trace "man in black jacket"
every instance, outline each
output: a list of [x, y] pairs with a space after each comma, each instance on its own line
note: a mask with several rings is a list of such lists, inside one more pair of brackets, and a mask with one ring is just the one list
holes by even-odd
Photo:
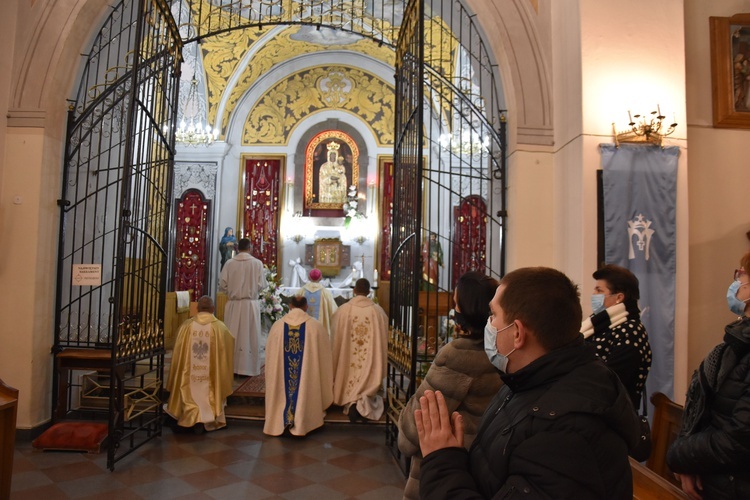
[[486, 328], [485, 348], [505, 383], [484, 414], [477, 436], [468, 453], [463, 447], [463, 423], [460, 414], [449, 415], [442, 394], [429, 391], [420, 399], [421, 409], [414, 411], [422, 454], [420, 497], [432, 500], [440, 498], [578, 498], [632, 499], [632, 479], [627, 453], [640, 440], [639, 421], [627, 393], [616, 375], [607, 369], [579, 334], [582, 314], [577, 287], [564, 274], [550, 268], [524, 268], [506, 274], [490, 304], [492, 314]]

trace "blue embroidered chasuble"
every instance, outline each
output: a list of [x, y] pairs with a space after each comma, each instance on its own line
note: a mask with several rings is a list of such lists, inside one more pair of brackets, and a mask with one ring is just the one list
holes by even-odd
[[320, 320], [320, 313], [321, 301], [322, 289], [312, 292], [305, 290], [304, 295], [306, 297], [308, 304], [308, 308], [307, 313], [316, 319]]
[[284, 326], [284, 338], [283, 342], [284, 350], [284, 379], [285, 395], [286, 401], [284, 411], [284, 423], [285, 427], [293, 426], [300, 385], [300, 380], [302, 365], [305, 340], [305, 322], [297, 326], [291, 326], [285, 323]]

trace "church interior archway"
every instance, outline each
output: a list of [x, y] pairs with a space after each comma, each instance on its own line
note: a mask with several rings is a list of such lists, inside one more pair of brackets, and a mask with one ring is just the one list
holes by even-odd
[[[160, 125], [167, 137], [184, 121], [194, 126], [193, 136], [211, 134], [210, 144], [176, 143], [174, 150], [174, 188], [170, 200], [180, 199], [196, 188], [212, 201], [208, 224], [217, 234], [206, 238], [208, 246], [202, 289], [215, 294], [219, 260], [218, 244], [224, 227], [237, 228], [237, 237], [259, 233], [259, 226], [276, 217], [275, 240], [274, 259], [284, 280], [286, 261], [300, 259], [306, 263], [305, 247], [320, 238], [337, 238], [349, 246], [349, 264], [330, 277], [334, 284], [351, 274], [354, 260], [361, 259], [363, 276], [377, 281], [376, 269], [391, 268], [391, 258], [411, 238], [411, 269], [416, 273], [426, 300], [449, 294], [455, 279], [451, 265], [435, 262], [430, 249], [420, 257], [422, 242], [431, 245], [430, 234], [450, 264], [462, 250], [454, 240], [454, 210], [466, 200], [478, 200], [473, 209], [482, 208], [483, 242], [487, 242], [485, 269], [492, 274], [502, 274], [505, 218], [504, 179], [504, 99], [496, 67], [468, 10], [457, 0], [427, 2], [420, 36], [424, 47], [419, 64], [424, 68], [410, 101], [421, 110], [417, 128], [412, 131], [411, 159], [420, 165], [410, 182], [420, 195], [401, 206], [398, 175], [383, 175], [385, 164], [396, 173], [407, 163], [397, 153], [404, 139], [393, 126], [407, 96], [398, 96], [392, 73], [402, 61], [395, 49], [407, 2], [391, 0], [380, 2], [242, 2], [186, 0], [169, 4], [152, 0], [153, 5], [170, 8], [184, 42], [182, 69], [176, 119]], [[328, 131], [344, 133], [357, 145], [359, 175], [338, 180], [347, 188], [328, 207], [305, 210], [307, 177], [319, 175], [325, 163], [302, 153], [315, 136]], [[415, 301], [408, 325], [400, 325], [406, 338], [394, 341], [394, 358], [406, 354], [399, 364], [415, 380], [419, 367], [413, 353], [421, 349], [421, 361], [428, 362], [444, 336], [437, 311], [420, 331], [416, 319], [421, 305]], [[255, 184], [246, 162], [274, 162], [283, 157], [264, 186]], [[175, 229], [171, 229], [164, 283], [170, 283], [178, 267]], [[415, 218], [409, 232], [396, 221], [389, 227], [393, 239], [386, 244], [379, 233], [386, 216]], [[259, 189], [267, 193], [261, 218], [250, 216], [257, 202], [249, 198]], [[347, 149], [347, 140], [340, 140], [326, 151]], [[394, 178], [394, 186], [382, 186], [385, 178]], [[391, 246], [391, 256], [382, 252], [383, 246]], [[344, 166], [352, 160], [341, 154]]]

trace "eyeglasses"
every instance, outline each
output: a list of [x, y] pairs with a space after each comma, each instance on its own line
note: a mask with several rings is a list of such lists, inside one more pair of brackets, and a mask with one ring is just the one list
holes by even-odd
[[736, 281], [740, 281], [740, 278], [747, 275], [747, 272], [742, 268], [738, 269], [737, 268], [734, 272], [734, 280]]

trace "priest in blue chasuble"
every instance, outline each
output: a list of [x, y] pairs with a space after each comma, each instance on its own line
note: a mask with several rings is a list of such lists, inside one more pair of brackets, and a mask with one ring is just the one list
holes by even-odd
[[307, 312], [313, 317], [321, 322], [329, 336], [329, 341], [331, 338], [331, 319], [338, 307], [334, 300], [331, 292], [320, 283], [322, 276], [322, 272], [316, 268], [310, 271], [309, 276], [310, 281], [303, 286], [297, 294], [306, 298], [308, 306]]
[[263, 432], [268, 435], [278, 436], [286, 432], [296, 436], [303, 436], [324, 424], [325, 410], [331, 405], [333, 398], [333, 383], [331, 349], [327, 331], [321, 323], [307, 313], [307, 299], [303, 296], [296, 296], [291, 299], [289, 313], [272, 325], [266, 344], [266, 365], [265, 422]]

